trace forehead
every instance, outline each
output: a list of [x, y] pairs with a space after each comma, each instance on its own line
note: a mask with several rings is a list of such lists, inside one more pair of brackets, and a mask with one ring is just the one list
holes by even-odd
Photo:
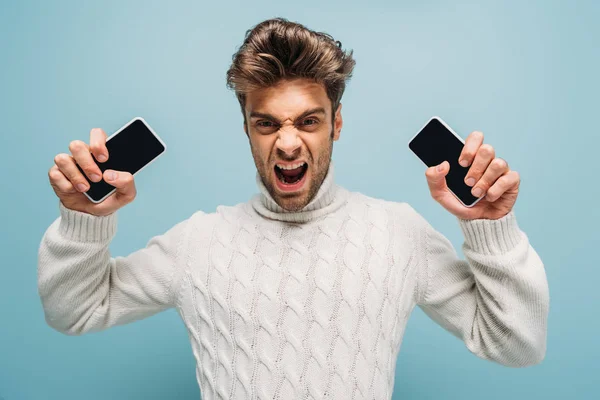
[[251, 112], [268, 113], [282, 119], [291, 118], [309, 109], [323, 107], [328, 113], [330, 103], [324, 85], [310, 80], [300, 79], [289, 81], [282, 81], [275, 85], [270, 87], [258, 89], [247, 94], [246, 101], [246, 111], [248, 116]]

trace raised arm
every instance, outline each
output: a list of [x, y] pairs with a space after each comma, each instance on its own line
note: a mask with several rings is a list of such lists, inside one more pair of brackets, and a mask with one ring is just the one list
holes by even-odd
[[458, 220], [465, 239], [462, 247], [466, 260], [459, 259], [450, 241], [436, 230], [421, 216], [417, 214], [417, 240], [418, 286], [416, 303], [432, 319], [464, 342], [469, 350], [478, 357], [513, 367], [531, 366], [539, 363], [545, 358], [549, 301], [549, 291], [543, 263], [530, 244], [527, 235], [519, 229], [513, 210], [499, 220]]
[[47, 323], [55, 329], [66, 334], [75, 335], [98, 331], [144, 318], [174, 306], [175, 285], [179, 277], [178, 257], [182, 248], [187, 227], [191, 218], [181, 221], [162, 235], [152, 237], [145, 247], [126, 256], [111, 257], [109, 245], [117, 230], [117, 214], [97, 216], [69, 209], [59, 202], [60, 216], [47, 229], [41, 241], [38, 256], [38, 289]]

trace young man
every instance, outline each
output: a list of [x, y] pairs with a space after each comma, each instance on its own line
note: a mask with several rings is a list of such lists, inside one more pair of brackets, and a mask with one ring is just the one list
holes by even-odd
[[[187, 327], [197, 365], [197, 378], [204, 399], [391, 398], [395, 366], [407, 320], [416, 305], [441, 326], [462, 340], [470, 351], [479, 357], [514, 367], [539, 364], [545, 356], [549, 293], [543, 263], [517, 224], [513, 209], [518, 194], [519, 178], [476, 131], [468, 137], [461, 158], [469, 169], [467, 180], [477, 197], [481, 189], [487, 196], [472, 208], [463, 207], [444, 185], [449, 163], [427, 169], [426, 176], [432, 197], [456, 217], [464, 235], [465, 261], [458, 258], [450, 242], [408, 204], [391, 202], [348, 191], [335, 183], [331, 154], [342, 128], [341, 98], [355, 63], [328, 34], [318, 33], [282, 18], [259, 23], [246, 37], [227, 74], [228, 86], [235, 90], [241, 106], [245, 130], [256, 166], [259, 193], [248, 202], [229, 207], [219, 206], [214, 214], [198, 211], [163, 234], [150, 239], [147, 246], [125, 257], [111, 257], [108, 248], [117, 226], [116, 210], [134, 200], [136, 192], [132, 175], [121, 171], [100, 171], [90, 154], [101, 162], [110, 156], [105, 147], [106, 133], [92, 129], [90, 145], [75, 140], [70, 147], [72, 155], [58, 154], [48, 176], [59, 199], [60, 215], [45, 232], [39, 252], [39, 291], [48, 325], [66, 334], [79, 335], [138, 320], [174, 306]], [[83, 194], [88, 184], [75, 165], [76, 161], [93, 182], [104, 178], [118, 189], [115, 194], [100, 204], [90, 203]]]

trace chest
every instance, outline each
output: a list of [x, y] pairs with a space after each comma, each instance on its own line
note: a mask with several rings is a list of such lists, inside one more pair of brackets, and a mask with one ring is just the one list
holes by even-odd
[[194, 304], [200, 316], [200, 323], [214, 331], [221, 331], [231, 336], [234, 330], [236, 339], [251, 346], [252, 341], [281, 340], [283, 334], [286, 341], [300, 343], [308, 337], [317, 344], [327, 342], [334, 330], [350, 344], [359, 329], [365, 330], [364, 334], [376, 337], [381, 331], [392, 335], [394, 323], [405, 314], [410, 306], [403, 298], [410, 298], [412, 291], [409, 266], [410, 252], [402, 246], [402, 239], [391, 230], [365, 222], [346, 219], [308, 226], [276, 223], [263, 225], [232, 225], [215, 227], [205, 249], [193, 259], [189, 276]]

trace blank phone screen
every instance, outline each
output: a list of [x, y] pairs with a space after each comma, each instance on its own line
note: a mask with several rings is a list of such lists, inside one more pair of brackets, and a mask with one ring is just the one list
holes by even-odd
[[[92, 157], [103, 173], [108, 169], [120, 171], [126, 171], [134, 174], [165, 151], [165, 147], [142, 120], [136, 118], [132, 123], [128, 125], [119, 132], [107, 139], [106, 146], [109, 153], [109, 157], [107, 161], [103, 163], [96, 160], [92, 153]], [[102, 180], [98, 182], [92, 182], [85, 174], [79, 165], [76, 165], [84, 175], [90, 185], [90, 189], [86, 193], [95, 201], [100, 201], [115, 188], [115, 187]]]
[[434, 118], [413, 138], [409, 144], [409, 148], [429, 167], [436, 166], [444, 161], [448, 161], [450, 165], [450, 170], [446, 177], [446, 181], [449, 189], [466, 205], [472, 205], [478, 198], [471, 194], [472, 187], [463, 182], [470, 167], [463, 167], [457, 162], [464, 146], [464, 143], [441, 123], [438, 119]]

